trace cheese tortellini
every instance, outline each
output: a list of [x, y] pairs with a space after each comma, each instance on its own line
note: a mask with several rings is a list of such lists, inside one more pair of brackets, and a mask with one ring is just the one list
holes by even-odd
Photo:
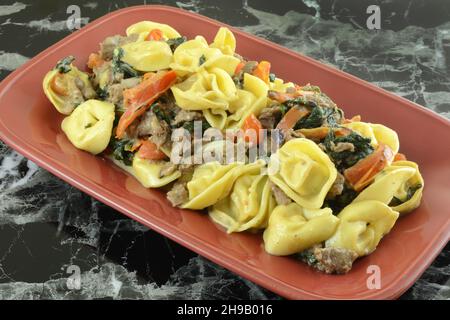
[[236, 42], [235, 38], [233, 34], [228, 28], [222, 27], [221, 26], [218, 31], [211, 46], [211, 47], [220, 49], [223, 54], [229, 55], [233, 55], [235, 52], [236, 46]]
[[342, 248], [352, 250], [360, 256], [364, 256], [373, 252], [384, 235], [390, 232], [398, 217], [399, 213], [380, 201], [372, 200], [365, 200], [359, 202], [353, 203], [344, 208], [338, 215], [340, 222], [336, 232], [331, 238], [326, 241], [326, 246], [331, 247]]
[[270, 185], [267, 176], [259, 174], [246, 174], [239, 177], [235, 182], [232, 190], [229, 196], [217, 202], [209, 211], [210, 217], [217, 223], [226, 228], [228, 233], [235, 232], [241, 232], [247, 230], [251, 230], [262, 229], [266, 227], [268, 218], [275, 206], [275, 200], [272, 195]]
[[204, 63], [206, 63], [211, 59], [219, 57], [222, 55], [221, 51], [218, 49], [209, 47], [204, 37], [198, 35], [196, 38], [185, 42], [178, 46], [175, 51], [173, 55], [173, 63], [170, 64], [170, 68], [176, 71], [178, 75], [183, 76], [190, 75], [198, 71], [202, 67], [201, 59], [204, 59]]
[[235, 182], [241, 175], [248, 174], [253, 174], [260, 173], [260, 171], [264, 166], [264, 162], [261, 160], [248, 164], [239, 163], [235, 162], [230, 164], [222, 165], [217, 162], [211, 162], [201, 165], [195, 169], [192, 180], [186, 184], [189, 194], [189, 201], [181, 206], [184, 208], [195, 209], [203, 209], [213, 205], [227, 196], [230, 192]]
[[258, 98], [263, 97], [267, 97], [267, 95], [269, 88], [267, 84], [264, 81], [257, 77], [249, 74], [245, 72], [243, 82], [243, 86], [244, 90], [246, 90], [252, 93]]
[[321, 207], [328, 192], [337, 177], [337, 171], [330, 159], [315, 143], [310, 140], [301, 138], [291, 140], [286, 143], [278, 150], [276, 154], [271, 156], [271, 160], [269, 164], [269, 177], [284, 193], [298, 204], [304, 208], [317, 209]]
[[172, 61], [172, 52], [169, 45], [163, 41], [141, 41], [139, 42], [133, 42], [123, 45], [124, 54], [122, 60], [127, 63], [135, 69], [144, 72], [150, 72], [164, 69], [168, 69]]
[[409, 161], [396, 161], [386, 168], [375, 177], [374, 182], [365, 189], [357, 196], [353, 202], [368, 200], [377, 200], [389, 205], [392, 209], [401, 213], [407, 213], [413, 210], [419, 206], [421, 200], [424, 181], [421, 175], [418, 167], [416, 163]]
[[275, 208], [270, 216], [268, 226], [263, 235], [265, 248], [268, 253], [275, 255], [289, 255], [300, 252], [324, 241], [328, 239], [334, 234], [339, 223], [339, 219], [333, 215], [331, 209], [327, 208], [321, 209], [306, 209], [295, 203], [287, 205], [280, 205]]
[[138, 154], [133, 158], [132, 167], [132, 173], [144, 187], [149, 188], [158, 188], [163, 186], [177, 179], [181, 176], [181, 173], [177, 170], [167, 176], [161, 177], [161, 170], [166, 162], [162, 161], [150, 161], [146, 159], [142, 159]]
[[380, 142], [390, 147], [395, 155], [399, 149], [399, 141], [397, 133], [393, 130], [383, 125], [379, 124], [375, 124], [357, 121], [344, 124], [342, 125], [355, 131], [364, 137], [371, 139], [371, 144], [376, 148]]
[[65, 115], [69, 115], [75, 108], [78, 104], [83, 102], [85, 98], [92, 98], [95, 96], [95, 92], [89, 80], [89, 76], [85, 73], [80, 71], [78, 68], [71, 64], [69, 65], [70, 71], [62, 73], [56, 68], [48, 72], [45, 76], [43, 82], [43, 90], [46, 96], [57, 110], [59, 112]]
[[113, 124], [115, 116], [114, 110], [115, 108], [113, 104], [107, 102], [96, 100], [88, 100], [77, 107], [70, 116], [66, 117], [62, 122], [61, 127], [64, 132], [73, 145], [82, 150], [88, 151], [93, 154], [98, 154], [105, 150], [109, 143], [112, 132]]
[[223, 129], [226, 123], [227, 115], [226, 110], [228, 110], [230, 103], [237, 99], [237, 90], [232, 79], [228, 73], [222, 69], [218, 68], [214, 68], [209, 71], [203, 70], [192, 76], [182, 83], [176, 85], [171, 88], [178, 106], [186, 110], [202, 110], [206, 119], [212, 127]]
[[158, 29], [162, 31], [164, 37], [167, 39], [179, 38], [181, 36], [175, 29], [168, 25], [155, 22], [151, 21], [142, 21], [132, 25], [127, 28], [126, 32], [127, 36], [134, 34], [138, 34], [141, 40], [145, 39], [150, 32], [155, 29]]

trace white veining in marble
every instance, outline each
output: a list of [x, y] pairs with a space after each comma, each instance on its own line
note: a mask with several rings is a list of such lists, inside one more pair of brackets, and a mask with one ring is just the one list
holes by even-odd
[[[134, 272], [130, 272], [121, 265], [106, 263], [100, 266], [81, 273], [80, 290], [67, 290], [67, 277], [60, 277], [40, 283], [12, 282], [0, 284], [0, 299], [101, 299], [105, 298], [120, 299], [184, 299], [191, 300], [219, 298], [228, 299], [240, 299], [239, 295], [234, 297], [232, 288], [237, 280], [228, 276], [225, 271], [199, 256], [191, 259], [187, 265], [178, 269], [167, 283], [159, 286], [152, 282], [143, 284]], [[266, 295], [255, 285], [245, 280], [241, 282], [247, 288], [249, 299], [267, 299]]]
[[[14, 22], [10, 19], [9, 19], [1, 25], [10, 25], [23, 26], [30, 29], [33, 29], [39, 32], [48, 32], [50, 31], [55, 32], [68, 31], [67, 24], [67, 20], [52, 21], [50, 17], [42, 19], [38, 20], [33, 20], [25, 23], [23, 22]], [[85, 17], [81, 17], [80, 20], [81, 27], [85, 25], [89, 22], [89, 18]]]
[[0, 51], [0, 70], [12, 71], [16, 69], [29, 60], [29, 58], [22, 55], [18, 53], [12, 53], [8, 52]]
[[26, 9], [27, 5], [23, 3], [17, 2], [13, 3], [15, 4], [9, 5], [0, 5], [0, 16], [6, 16], [14, 14]]
[[94, 10], [92, 9], [96, 9], [98, 7], [98, 3], [96, 2], [90, 2], [83, 4], [83, 8], [84, 7]]

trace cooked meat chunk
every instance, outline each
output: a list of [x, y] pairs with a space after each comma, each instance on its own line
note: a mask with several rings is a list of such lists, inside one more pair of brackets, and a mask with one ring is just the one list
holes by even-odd
[[285, 193], [284, 191], [279, 188], [279, 187], [272, 183], [271, 182], [271, 186], [272, 192], [278, 205], [287, 205], [291, 203], [292, 201]]
[[344, 274], [350, 271], [353, 263], [356, 259], [358, 257], [357, 253], [352, 250], [341, 248], [335, 248], [331, 247], [327, 248], [319, 248], [315, 247], [312, 252], [316, 261], [314, 267], [320, 271], [330, 274], [334, 273], [339, 274]]
[[85, 101], [84, 97], [82, 92], [77, 85], [75, 80], [70, 78], [67, 82], [67, 89], [69, 93], [69, 99], [65, 100], [65, 103], [71, 106], [71, 107], [76, 106], [80, 104]]
[[130, 88], [134, 87], [139, 84], [140, 80], [140, 78], [136, 77], [132, 78], [124, 79], [119, 83], [110, 85], [107, 90], [108, 94], [107, 97], [107, 101], [108, 101], [116, 105], [121, 106], [123, 103], [123, 91]]
[[264, 129], [274, 129], [277, 122], [281, 119], [282, 115], [281, 105], [274, 105], [269, 107], [262, 109], [261, 113], [259, 114], [258, 119]]
[[92, 88], [91, 86], [86, 86], [84, 82], [79, 78], [75, 78], [75, 82], [76, 86], [81, 92], [85, 100], [92, 99], [96, 97], [96, 93]]
[[141, 82], [141, 78], [139, 77], [133, 77], [131, 78], [123, 79], [121, 82], [121, 84], [124, 89], [128, 89], [132, 88], [136, 86]]
[[93, 83], [94, 87], [99, 87], [101, 84], [102, 88], [104, 88], [111, 85], [116, 83], [120, 83], [123, 79], [123, 73], [113, 72], [111, 61], [109, 61], [104, 63], [99, 67], [93, 69], [94, 76], [92, 80], [92, 85]]
[[202, 115], [200, 112], [194, 111], [189, 111], [181, 109], [180, 111], [176, 113], [175, 118], [172, 120], [171, 125], [176, 126], [183, 123], [202, 119]]
[[168, 139], [169, 141], [170, 135], [170, 128], [166, 121], [160, 119], [156, 116], [154, 112], [148, 111], [143, 115], [142, 119], [136, 129], [137, 136], [150, 136], [150, 140], [154, 143], [159, 147], [165, 144]]
[[171, 202], [173, 206], [179, 206], [185, 203], [189, 200], [189, 196], [188, 191], [186, 187], [186, 182], [176, 182], [173, 186], [171, 190], [167, 193], [167, 199]]
[[243, 86], [243, 82], [244, 74], [247, 73], [252, 74], [255, 68], [257, 67], [258, 63], [257, 61], [242, 61], [245, 62], [245, 63], [243, 67], [239, 72], [234, 74], [233, 79], [233, 80], [238, 87], [238, 88], [242, 88]]
[[107, 37], [100, 45], [100, 54], [102, 59], [107, 60], [111, 60], [113, 56], [113, 53], [116, 48], [126, 44], [129, 43], [134, 42], [138, 39], [138, 35], [137, 34], [133, 34], [129, 36], [124, 36], [118, 35]]
[[256, 61], [247, 61], [242, 69], [243, 74], [244, 73], [247, 73], [252, 74], [254, 70], [258, 65], [258, 62]]
[[69, 93], [69, 97], [65, 101], [64, 103], [72, 108], [77, 106], [83, 102], [89, 99], [96, 98], [96, 93], [90, 86], [86, 86], [84, 82], [80, 78], [76, 77], [70, 77], [67, 81], [67, 88]]
[[109, 86], [107, 90], [107, 97], [106, 99], [107, 101], [119, 106], [120, 104], [120, 107], [123, 103], [123, 86], [122, 88], [121, 84], [114, 84], [110, 86]]
[[158, 102], [159, 108], [167, 114], [175, 115], [182, 110], [179, 108], [176, 104], [175, 99], [173, 95], [170, 90], [164, 94], [159, 98]]
[[182, 175], [187, 176], [192, 176], [193, 173], [196, 166], [192, 159], [192, 162], [190, 163], [181, 164], [179, 165], [179, 169], [182, 174]]
[[340, 173], [338, 172], [336, 178], [327, 195], [327, 199], [333, 199], [337, 196], [341, 195], [343, 191], [345, 182], [345, 180], [344, 176]]
[[170, 175], [176, 171], [178, 166], [170, 162], [166, 162], [162, 167], [159, 174], [160, 178], [162, 178]]
[[295, 131], [292, 129], [282, 130], [284, 140], [283, 143], [287, 142], [292, 139], [299, 138], [304, 138], [304, 136], [301, 132], [297, 131]]
[[353, 152], [355, 151], [355, 147], [352, 143], [346, 142], [339, 142], [336, 144], [335, 145], [332, 141], [331, 143], [332, 145], [331, 149], [335, 152], [339, 152], [348, 151]]

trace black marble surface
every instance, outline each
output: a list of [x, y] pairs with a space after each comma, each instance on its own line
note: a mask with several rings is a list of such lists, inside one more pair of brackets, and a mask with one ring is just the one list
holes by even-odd
[[[89, 298], [170, 299], [176, 298], [195, 299], [280, 299], [276, 295], [224, 269], [129, 219], [70, 186], [37, 166], [0, 142], [0, 299], [56, 299]], [[298, 51], [369, 81], [377, 85], [420, 104], [450, 119], [450, 0], [409, 0], [360, 1], [354, 0], [222, 1], [193, 1], [145, 1], [149, 3], [164, 3], [203, 14]], [[0, 79], [35, 55], [71, 32], [66, 26], [67, 7], [72, 4], [79, 5], [83, 24], [116, 9], [143, 3], [144, 1], [80, 1], [66, 0], [60, 1], [2, 0], [0, 6]], [[450, 299], [450, 248], [448, 244], [443, 251], [415, 284], [400, 299]], [[366, 9], [372, 3], [381, 7], [381, 30], [366, 29]], [[78, 266], [81, 273], [80, 290], [68, 289], [68, 268], [71, 264]]]

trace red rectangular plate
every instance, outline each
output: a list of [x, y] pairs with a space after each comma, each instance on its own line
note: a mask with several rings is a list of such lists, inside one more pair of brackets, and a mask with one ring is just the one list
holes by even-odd
[[[84, 66], [90, 53], [98, 50], [98, 44], [108, 35], [123, 34], [127, 26], [142, 20], [153, 20], [171, 25], [189, 38], [202, 33], [210, 42], [221, 23], [199, 15], [173, 8], [161, 6], [139, 6], [113, 12], [93, 22], [44, 51], [7, 77], [0, 85], [0, 138], [14, 149], [67, 182], [130, 217], [215, 262], [260, 285], [285, 297], [297, 299], [377, 299], [398, 297], [421, 275], [448, 241], [450, 230], [450, 123], [445, 119], [413, 103], [382, 90], [361, 80], [282, 47], [232, 28], [237, 40], [237, 50], [241, 55], [255, 60], [268, 59], [279, 77], [301, 84], [309, 82], [320, 86], [349, 116], [360, 114], [365, 121], [385, 124], [398, 132], [401, 143], [401, 150], [410, 159], [419, 163], [426, 184], [421, 208], [398, 221], [392, 232], [384, 239], [374, 253], [357, 261], [349, 274], [339, 276], [322, 274], [291, 258], [270, 256], [264, 252], [260, 236], [249, 234], [226, 234], [211, 222], [205, 214], [172, 208], [161, 191], [144, 189], [136, 180], [105, 160], [80, 151], [72, 146], [60, 129], [61, 118], [43, 94], [41, 82], [45, 74], [61, 58], [71, 54], [77, 57], [77, 66]], [[370, 265], [379, 265], [381, 273], [381, 289], [367, 289], [368, 269]]]

